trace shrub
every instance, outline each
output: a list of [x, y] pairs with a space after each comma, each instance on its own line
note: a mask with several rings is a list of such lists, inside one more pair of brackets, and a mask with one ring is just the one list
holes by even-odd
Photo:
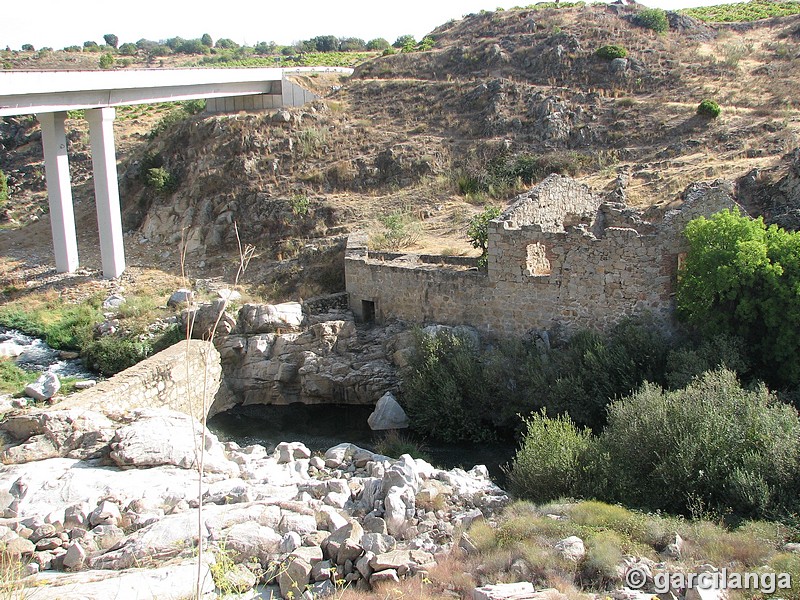
[[500, 216], [500, 208], [487, 206], [482, 212], [472, 217], [468, 223], [466, 234], [468, 239], [474, 248], [481, 250], [480, 264], [485, 266], [487, 258], [488, 240], [488, 222]]
[[148, 356], [149, 350], [147, 344], [128, 338], [110, 335], [101, 338], [88, 344], [83, 351], [83, 358], [89, 366], [105, 376], [113, 375], [136, 364]]
[[618, 58], [625, 58], [628, 54], [626, 49], [622, 46], [618, 45], [604, 45], [596, 50], [595, 54], [599, 57], [604, 59], [611, 60]]
[[774, 225], [767, 227], [762, 218], [752, 219], [733, 211], [722, 211], [708, 219], [701, 217], [688, 222], [684, 233], [689, 247], [678, 282], [677, 295], [678, 315], [706, 336], [722, 334], [741, 338], [758, 375], [776, 385], [797, 385], [800, 380], [800, 302], [796, 290], [800, 288], [800, 233], [785, 231]]
[[370, 236], [369, 245], [373, 248], [378, 250], [383, 249], [396, 250], [413, 245], [418, 240], [421, 233], [421, 229], [420, 225], [413, 216], [403, 211], [396, 211], [388, 215], [383, 216], [378, 219], [384, 230]]
[[640, 11], [634, 16], [634, 23], [641, 26], [659, 33], [665, 33], [669, 28], [669, 23], [666, 13], [663, 9], [655, 8], [648, 8]]
[[597, 453], [607, 456], [608, 499], [641, 507], [688, 514], [699, 508], [721, 515], [731, 512], [738, 517], [760, 517], [797, 509], [796, 486], [800, 463], [800, 421], [794, 409], [777, 401], [763, 386], [753, 390], [744, 389], [731, 371], [721, 369], [706, 374], [682, 390], [667, 392], [653, 384], [646, 384], [635, 394], [612, 403], [608, 411], [608, 426], [599, 437]]
[[721, 113], [721, 109], [717, 103], [713, 101], [708, 99], [704, 99], [698, 106], [696, 111], [698, 115], [709, 118], [714, 119], [718, 117]]
[[391, 430], [384, 435], [375, 445], [375, 452], [388, 457], [398, 458], [404, 454], [408, 454], [416, 459], [422, 459], [430, 463], [431, 459], [425, 450], [424, 444], [420, 443], [409, 436], [399, 433], [395, 430]]
[[389, 48], [390, 46], [389, 42], [383, 38], [376, 38], [367, 42], [366, 47], [367, 51], [379, 51], [381, 52]]
[[7, 394], [21, 393], [25, 386], [33, 382], [38, 378], [39, 374], [23, 370], [13, 363], [14, 362], [6, 358], [0, 358], [0, 393]]
[[109, 69], [113, 66], [115, 61], [114, 56], [110, 53], [105, 53], [100, 57], [99, 61], [99, 65], [101, 69]]
[[177, 182], [171, 173], [163, 167], [158, 167], [154, 168], [151, 168], [146, 171], [146, 184], [150, 187], [158, 192], [165, 193], [172, 193], [177, 187]]
[[35, 51], [35, 47], [31, 44], [27, 43], [26, 44], [22, 44], [21, 49], [23, 51], [27, 51], [31, 52]]
[[548, 418], [544, 409], [524, 420], [527, 430], [521, 445], [514, 458], [508, 479], [511, 491], [518, 496], [538, 503], [574, 495], [581, 473], [581, 458], [591, 442], [588, 430], [579, 430], [567, 416]]
[[124, 56], [136, 56], [138, 52], [136, 45], [132, 43], [123, 43], [119, 49], [119, 53]]
[[104, 34], [103, 38], [106, 44], [116, 49], [118, 45], [119, 39], [117, 35], [113, 34]]
[[8, 199], [8, 181], [7, 177], [4, 172], [0, 169], [0, 204], [5, 203]]

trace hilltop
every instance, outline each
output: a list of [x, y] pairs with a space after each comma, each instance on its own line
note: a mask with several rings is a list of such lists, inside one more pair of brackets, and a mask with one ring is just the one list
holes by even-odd
[[[131, 233], [125, 245], [135, 265], [154, 265], [173, 273], [180, 271], [177, 247], [183, 234], [190, 251], [187, 262], [197, 274], [222, 275], [235, 269], [236, 221], [241, 241], [257, 247], [249, 277], [267, 297], [309, 296], [341, 288], [340, 257], [344, 235], [357, 229], [368, 229], [377, 245], [458, 254], [475, 253], [465, 238], [466, 221], [486, 205], [504, 206], [515, 194], [552, 171], [565, 173], [633, 205], [658, 210], [675, 205], [688, 185], [699, 180], [746, 178], [746, 202], [777, 215], [793, 202], [792, 157], [800, 125], [796, 89], [799, 76], [800, 16], [786, 16], [745, 23], [708, 24], [683, 14], [667, 13], [668, 29], [661, 34], [642, 24], [640, 5], [593, 5], [486, 12], [447, 23], [430, 32], [433, 49], [378, 56], [360, 64], [352, 78], [299, 77], [324, 98], [303, 108], [264, 114], [209, 116], [167, 107], [120, 109], [116, 125], [125, 226]], [[28, 254], [48, 236], [46, 217], [31, 225], [30, 216], [46, 205], [35, 121], [16, 118], [5, 123], [0, 168], [11, 175], [10, 221], [0, 245], [5, 255], [14, 254], [14, 243]], [[75, 192], [92, 267], [91, 172], [84, 123], [77, 114], [69, 137]], [[716, 101], [723, 110], [717, 120], [698, 116], [695, 109], [704, 98]], [[625, 57], [612, 60], [597, 55], [598, 48], [609, 45], [624, 47]], [[147, 171], [159, 168], [170, 185], [148, 184]], [[33, 253], [46, 261], [47, 247]]]

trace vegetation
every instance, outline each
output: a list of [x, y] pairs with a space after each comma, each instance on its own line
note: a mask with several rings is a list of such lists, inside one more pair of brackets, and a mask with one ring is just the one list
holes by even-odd
[[486, 207], [483, 212], [472, 217], [468, 223], [467, 230], [467, 238], [474, 248], [481, 250], [481, 255], [479, 261], [482, 266], [486, 266], [488, 243], [488, 223], [500, 215], [501, 211], [496, 207]]
[[430, 458], [425, 449], [424, 445], [411, 437], [397, 432], [396, 430], [390, 430], [384, 434], [382, 438], [375, 444], [375, 452], [382, 455], [397, 458], [407, 453], [415, 459], [422, 459], [430, 462]]
[[718, 104], [713, 101], [708, 99], [704, 99], [698, 106], [696, 111], [699, 116], [707, 117], [713, 119], [717, 118], [720, 114], [721, 110]]
[[166, 194], [174, 192], [177, 188], [177, 181], [173, 175], [163, 167], [149, 168], [145, 173], [145, 179], [146, 185], [158, 192]]
[[3, 204], [8, 201], [9, 197], [8, 190], [8, 181], [7, 177], [4, 172], [0, 169], [0, 204]]
[[608, 60], [612, 60], [618, 58], [625, 58], [628, 54], [626, 49], [622, 46], [618, 45], [605, 45], [598, 48], [594, 53], [599, 57]]
[[101, 69], [109, 69], [114, 66], [115, 61], [114, 56], [110, 53], [105, 53], [100, 57], [99, 61], [99, 65]]
[[684, 9], [681, 12], [699, 20], [710, 22], [746, 22], [775, 17], [786, 16], [800, 13], [800, 3], [794, 1], [766, 0], [751, 0], [747, 2], [697, 7]]
[[383, 216], [378, 219], [383, 229], [369, 237], [369, 246], [376, 250], [396, 250], [413, 245], [420, 237], [420, 227], [418, 221], [407, 211], [399, 210]]
[[18, 393], [24, 389], [24, 387], [33, 382], [38, 378], [39, 374], [21, 369], [10, 360], [6, 359], [0, 359], [0, 393], [5, 394], [13, 394]]
[[771, 384], [797, 386], [800, 382], [800, 303], [796, 292], [800, 287], [800, 233], [785, 231], [774, 225], [767, 227], [762, 218], [752, 219], [733, 211], [722, 211], [708, 219], [701, 217], [690, 222], [684, 231], [689, 247], [678, 282], [677, 301], [679, 315], [705, 336], [722, 334], [741, 339], [758, 376]]
[[638, 25], [654, 31], [658, 33], [665, 33], [669, 28], [669, 22], [666, 13], [663, 9], [655, 8], [647, 8], [638, 12], [634, 17], [633, 22]]

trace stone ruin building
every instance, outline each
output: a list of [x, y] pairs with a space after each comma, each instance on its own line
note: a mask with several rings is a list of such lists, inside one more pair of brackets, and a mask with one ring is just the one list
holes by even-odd
[[642, 212], [619, 202], [607, 201], [584, 185], [564, 176], [553, 175], [520, 197], [488, 226], [488, 270], [478, 269], [476, 258], [398, 254], [369, 251], [363, 235], [351, 235], [345, 259], [346, 284], [351, 309], [359, 320], [381, 322], [394, 317], [412, 323], [468, 324], [488, 333], [517, 336], [544, 331], [566, 336], [582, 328], [606, 330], [624, 318], [648, 313], [668, 327], [672, 320], [678, 265], [686, 248], [682, 233], [689, 220], [738, 206], [733, 199], [733, 185], [724, 181], [693, 185], [686, 190], [680, 208], [663, 213], [657, 220], [646, 221]]

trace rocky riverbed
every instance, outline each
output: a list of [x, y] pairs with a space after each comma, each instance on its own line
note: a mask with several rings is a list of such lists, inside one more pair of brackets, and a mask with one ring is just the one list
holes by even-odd
[[[378, 582], [421, 575], [460, 542], [459, 532], [505, 505], [509, 498], [489, 478], [485, 468], [442, 470], [406, 455], [394, 460], [345, 442], [316, 457], [301, 443], [281, 443], [271, 454], [259, 444], [243, 448], [233, 443], [222, 443], [190, 416], [166, 410], [142, 409], [111, 417], [87, 410], [73, 409], [12, 416], [0, 425], [6, 438], [0, 471], [0, 537], [8, 553], [19, 559], [23, 586], [36, 589], [36, 598], [184, 598], [191, 595], [199, 572], [202, 592], [212, 597], [216, 589], [263, 597], [323, 596], [342, 584], [365, 589]], [[203, 474], [199, 481], [198, 465], [202, 462]]]

